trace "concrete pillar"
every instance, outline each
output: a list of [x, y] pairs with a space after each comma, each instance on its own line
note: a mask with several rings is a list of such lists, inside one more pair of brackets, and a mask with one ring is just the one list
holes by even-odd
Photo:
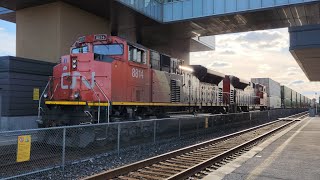
[[140, 22], [136, 20], [136, 16], [135, 12], [125, 7], [114, 6], [112, 9], [111, 17], [112, 21], [112, 35], [121, 37], [129, 41], [129, 42], [140, 43], [141, 45], [140, 30]]
[[17, 51], [16, 56], [53, 62], [58, 62], [61, 55], [68, 54], [70, 47], [73, 43], [80, 36], [91, 34], [105, 33], [110, 34], [110, 26], [108, 21], [103, 18], [97, 16], [73, 6], [62, 2], [57, 2], [53, 3], [19, 10], [16, 13], [17, 39], [16, 37]]

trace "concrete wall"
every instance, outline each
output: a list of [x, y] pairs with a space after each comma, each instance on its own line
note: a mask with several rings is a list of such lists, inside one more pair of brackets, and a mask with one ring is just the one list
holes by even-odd
[[67, 54], [71, 45], [79, 36], [97, 33], [110, 33], [109, 23], [102, 18], [67, 4], [59, 2], [24, 9], [16, 11], [17, 36], [16, 40], [17, 48], [17, 56], [27, 58], [43, 60], [51, 62], [57, 62], [61, 55]]
[[309, 48], [319, 48], [320, 46], [320, 35], [319, 37], [320, 29], [320, 25], [304, 25], [306, 26], [292, 27], [289, 28], [290, 38], [290, 50], [300, 49]]
[[60, 3], [60, 14], [61, 12], [60, 21], [60, 26], [61, 30], [60, 35], [60, 52], [63, 54], [67, 54], [72, 43], [79, 37], [84, 35], [93, 34], [99, 34], [103, 33], [110, 34], [110, 30], [109, 23], [104, 19], [87, 12], [75, 7], [62, 3]]
[[38, 119], [37, 116], [19, 116], [17, 117], [1, 117], [0, 120], [0, 132], [3, 131], [24, 130], [25, 129], [34, 129], [38, 127], [36, 120]]
[[16, 55], [20, 57], [24, 57], [34, 59], [39, 59], [43, 60], [45, 59], [52, 62], [57, 62], [58, 58], [59, 51], [58, 50], [59, 34], [60, 24], [58, 16], [57, 16], [59, 3], [50, 4], [21, 10], [16, 12], [16, 45], [17, 43]]
[[34, 90], [39, 88], [39, 94], [42, 93], [45, 87], [48, 82], [49, 78], [52, 74], [52, 69], [56, 64], [45, 62], [22, 58], [9, 56], [5, 56], [0, 58], [0, 87], [2, 95], [2, 109], [2, 116], [8, 117], [23, 116], [32, 116], [37, 115], [38, 104], [38, 100], [34, 99]]

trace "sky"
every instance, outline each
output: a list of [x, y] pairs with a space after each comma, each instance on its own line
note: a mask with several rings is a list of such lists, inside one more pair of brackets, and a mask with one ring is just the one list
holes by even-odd
[[[190, 58], [191, 64], [199, 64], [207, 67], [210, 69], [226, 74], [230, 74], [248, 80], [253, 77], [269, 77], [311, 98], [315, 98], [315, 92], [320, 93], [320, 82], [310, 82], [304, 74], [289, 51], [289, 36], [287, 28], [280, 29], [248, 32], [242, 33], [220, 35], [216, 36], [216, 49], [213, 51], [191, 53]], [[10, 55], [15, 56], [16, 50], [16, 24], [4, 21], [0, 21], [0, 56]]]
[[205, 66], [210, 69], [226, 74], [233, 75], [246, 80], [250, 80], [252, 78], [263, 78], [268, 77], [301, 93], [311, 98], [315, 98], [315, 91], [319, 96], [320, 92], [320, 82], [310, 82], [305, 75], [289, 51], [289, 35], [287, 28], [277, 29], [231, 34], [220, 35], [216, 36], [216, 45], [215, 51], [210, 51], [191, 53], [190, 58], [190, 64], [199, 64]]
[[5, 21], [0, 20], [0, 56], [6, 56], [8, 55], [15, 56], [16, 52], [16, 25], [13, 23], [12, 23]]

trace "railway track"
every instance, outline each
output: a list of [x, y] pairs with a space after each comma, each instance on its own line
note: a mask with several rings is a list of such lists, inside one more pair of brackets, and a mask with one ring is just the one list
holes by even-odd
[[129, 180], [148, 179], [152, 180], [161, 179], [198, 179], [204, 176], [208, 173], [215, 170], [239, 156], [243, 153], [249, 150], [253, 146], [274, 133], [288, 126], [305, 117], [307, 115], [301, 113], [297, 115], [291, 116], [259, 126], [208, 141], [191, 146], [151, 158], [125, 166], [88, 177], [84, 178], [85, 180], [94, 179], [124, 179]]

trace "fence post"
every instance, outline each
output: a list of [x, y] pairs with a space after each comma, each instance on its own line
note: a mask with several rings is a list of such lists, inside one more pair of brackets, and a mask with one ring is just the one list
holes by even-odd
[[65, 169], [65, 153], [66, 139], [66, 128], [63, 128], [63, 140], [62, 144], [63, 142], [62, 149], [62, 168], [64, 172]]
[[118, 128], [117, 141], [117, 148], [118, 156], [120, 156], [120, 134], [121, 130], [120, 123], [118, 124]]
[[181, 120], [180, 119], [178, 120], [179, 124], [179, 137], [181, 137]]
[[252, 127], [252, 115], [250, 111], [249, 114], [250, 127]]
[[225, 117], [224, 116], [226, 115], [223, 115], [223, 130], [225, 133], [226, 127]]
[[[2, 117], [2, 96], [1, 87], [0, 89], [0, 121]], [[1, 125], [0, 127], [0, 131], [2, 129]]]
[[209, 118], [207, 117], [205, 117], [205, 121], [204, 128], [205, 135], [209, 134], [208, 133], [209, 125]]
[[156, 141], [156, 120], [154, 120], [154, 129], [153, 142], [155, 145]]
[[212, 118], [211, 121], [212, 133], [214, 130], [214, 118]]
[[196, 132], [198, 136], [199, 133], [199, 122], [197, 120], [197, 127]]

